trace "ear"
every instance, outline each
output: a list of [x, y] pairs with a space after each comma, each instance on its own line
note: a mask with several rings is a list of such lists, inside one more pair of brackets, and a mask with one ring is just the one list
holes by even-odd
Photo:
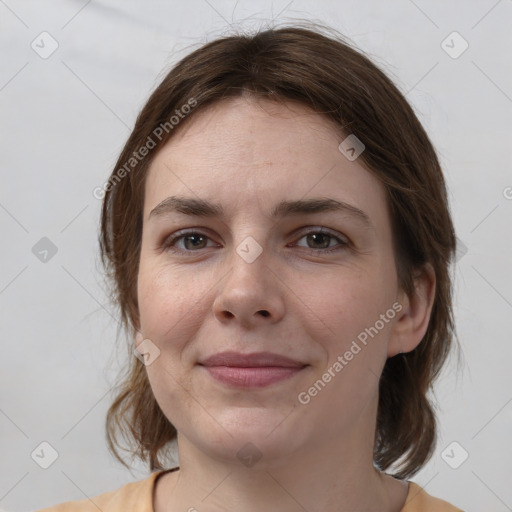
[[402, 306], [402, 308], [396, 317], [391, 334], [390, 341], [388, 347], [388, 357], [392, 357], [400, 353], [410, 352], [416, 348], [423, 338], [427, 330], [434, 301], [436, 285], [435, 273], [431, 264], [427, 263], [423, 268], [419, 274], [414, 280], [414, 290], [412, 296], [408, 296], [403, 290], [400, 291], [398, 301]]

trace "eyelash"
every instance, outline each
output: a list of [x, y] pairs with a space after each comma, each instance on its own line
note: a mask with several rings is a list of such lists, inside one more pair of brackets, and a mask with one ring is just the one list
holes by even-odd
[[[198, 235], [210, 239], [206, 234], [200, 231], [192, 230], [176, 232], [175, 234], [168, 237], [164, 242], [162, 246], [162, 250], [178, 253], [191, 253], [198, 252], [202, 249], [195, 250], [177, 249], [174, 244], [179, 240], [194, 235]], [[314, 253], [322, 252], [325, 253], [330, 253], [345, 249], [349, 246], [348, 242], [343, 240], [330, 232], [326, 231], [322, 228], [305, 232], [298, 240], [300, 240], [310, 234], [320, 234], [328, 236], [330, 239], [334, 239], [338, 241], [339, 245], [331, 248], [321, 249], [313, 249], [302, 247], [307, 251]]]

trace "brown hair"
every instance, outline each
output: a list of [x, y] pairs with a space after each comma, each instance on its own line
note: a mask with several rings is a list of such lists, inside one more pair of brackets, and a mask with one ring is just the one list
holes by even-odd
[[[145, 179], [149, 165], [160, 148], [201, 109], [216, 102], [246, 93], [277, 101], [297, 101], [332, 120], [346, 134], [354, 134], [366, 147], [359, 158], [385, 186], [392, 223], [394, 248], [399, 284], [410, 296], [414, 290], [414, 278], [427, 262], [433, 266], [436, 278], [435, 298], [427, 332], [415, 350], [388, 359], [381, 375], [374, 452], [375, 466], [384, 471], [403, 458], [393, 476], [406, 479], [417, 472], [431, 457], [436, 442], [436, 418], [427, 394], [440, 371], [456, 338], [452, 314], [452, 290], [450, 266], [457, 244], [450, 215], [444, 178], [436, 153], [425, 131], [407, 101], [390, 79], [362, 52], [354, 49], [337, 33], [324, 27], [305, 28], [294, 26], [222, 37], [203, 45], [185, 57], [168, 73], [143, 107], [106, 186], [102, 212], [100, 240], [102, 262], [111, 281], [114, 302], [120, 309], [122, 324], [133, 339], [138, 324], [137, 279], [140, 252]], [[133, 355], [119, 385], [117, 396], [108, 411], [106, 425], [109, 450], [126, 466], [118, 451], [120, 432], [128, 443], [132, 454], [149, 463], [151, 470], [164, 469], [159, 459], [176, 437], [176, 430], [161, 411], [152, 393], [144, 366]], [[170, 127], [169, 120], [183, 106], [192, 104], [196, 107], [175, 127]], [[156, 145], [143, 159], [130, 160], [150, 138]], [[169, 129], [154, 132], [164, 125]], [[129, 160], [133, 169], [125, 168]]]

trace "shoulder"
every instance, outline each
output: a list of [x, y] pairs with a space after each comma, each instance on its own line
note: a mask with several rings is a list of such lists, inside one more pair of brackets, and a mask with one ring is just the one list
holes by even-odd
[[65, 502], [48, 508], [42, 509], [36, 512], [98, 512], [99, 509], [103, 512], [123, 512], [126, 510], [136, 510], [139, 512], [153, 512], [153, 491], [155, 480], [161, 472], [153, 472], [149, 478], [142, 480], [126, 484], [122, 487], [114, 491], [107, 492], [97, 496], [81, 500]]
[[405, 505], [400, 512], [463, 512], [462, 510], [441, 499], [431, 496], [422, 488], [417, 484], [413, 482], [409, 482], [409, 490], [405, 504]]

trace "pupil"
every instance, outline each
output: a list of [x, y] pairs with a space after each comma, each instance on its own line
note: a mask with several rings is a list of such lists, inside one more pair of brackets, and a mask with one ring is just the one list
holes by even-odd
[[[187, 240], [195, 239], [197, 239], [195, 240], [204, 238], [200, 235], [191, 235], [187, 237]], [[192, 243], [193, 246], [196, 247], [199, 245], [196, 243]], [[201, 243], [199, 240], [199, 244]]]
[[[314, 234], [309, 236], [314, 239], [314, 240], [318, 242], [318, 238], [319, 236], [321, 240], [323, 237], [325, 243], [325, 239], [329, 237], [329, 235], [321, 234]], [[323, 247], [324, 249], [326, 246], [326, 244], [324, 243], [325, 244], [321, 244]], [[328, 247], [328, 242], [327, 245]]]

